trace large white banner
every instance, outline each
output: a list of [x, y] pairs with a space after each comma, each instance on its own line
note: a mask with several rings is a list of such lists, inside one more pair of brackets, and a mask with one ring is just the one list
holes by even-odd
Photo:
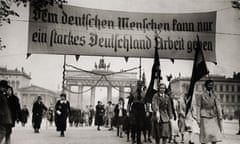
[[[195, 48], [197, 47], [197, 35], [199, 35], [201, 46], [204, 51], [205, 58], [207, 61], [216, 62], [215, 42], [216, 22], [216, 12], [172, 14], [166, 13], [142, 13], [115, 11], [94, 9], [86, 8], [64, 5], [63, 10], [56, 6], [50, 6], [44, 11], [36, 11], [30, 6], [28, 46], [28, 53], [35, 54], [55, 54], [78, 55], [85, 55], [127, 57], [133, 57], [154, 58], [154, 49], [156, 46], [159, 50], [159, 54], [160, 58], [182, 59], [194, 59]], [[155, 41], [154, 37], [157, 33], [159, 36]]]

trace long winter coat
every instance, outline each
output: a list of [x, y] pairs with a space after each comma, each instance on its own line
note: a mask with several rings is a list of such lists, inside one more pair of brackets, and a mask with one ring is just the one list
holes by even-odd
[[32, 121], [34, 129], [38, 129], [40, 128], [43, 114], [44, 111], [47, 111], [47, 107], [41, 102], [36, 101], [33, 105], [32, 112], [33, 113], [32, 117]]
[[95, 125], [103, 125], [104, 123], [103, 117], [105, 112], [105, 110], [103, 106], [104, 105], [96, 105], [96, 109], [95, 120]]
[[21, 109], [18, 97], [14, 95], [10, 96], [8, 98], [8, 103], [11, 113], [12, 123], [12, 127], [16, 126], [15, 125], [15, 121], [18, 120], [22, 121]]
[[66, 129], [67, 118], [70, 112], [70, 103], [66, 100], [61, 100], [57, 101], [57, 102], [55, 106], [55, 121], [56, 127], [57, 129], [55, 130], [60, 131], [65, 131]]

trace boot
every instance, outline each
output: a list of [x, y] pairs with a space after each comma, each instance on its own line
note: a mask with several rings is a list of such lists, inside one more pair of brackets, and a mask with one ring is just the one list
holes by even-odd
[[117, 136], [119, 136], [119, 128], [117, 128]]
[[61, 131], [60, 136], [63, 137], [64, 137], [64, 131]]
[[152, 143], [152, 142], [151, 138], [148, 138], [148, 142], [151, 143]]

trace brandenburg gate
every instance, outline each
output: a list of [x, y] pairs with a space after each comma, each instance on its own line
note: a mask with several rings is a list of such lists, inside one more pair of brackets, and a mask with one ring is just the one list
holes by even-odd
[[[95, 90], [96, 92], [96, 87], [107, 87], [107, 101], [112, 101], [112, 89], [113, 87], [118, 89], [119, 93], [119, 97], [124, 97], [124, 92], [125, 94], [124, 88], [130, 88], [130, 89], [135, 86], [136, 86], [137, 80], [137, 72], [127, 72], [123, 71], [117, 72], [110, 71], [110, 63], [106, 65], [103, 58], [99, 60], [99, 64], [95, 64], [95, 69], [91, 71], [77, 70], [66, 70], [65, 73], [65, 82], [66, 92], [68, 96], [70, 102], [71, 104], [71, 99], [73, 96], [77, 96], [75, 103], [77, 103], [76, 107], [82, 109], [84, 105], [90, 105], [95, 106], [95, 101], [96, 97]], [[83, 104], [83, 93], [84, 95], [83, 87], [86, 87], [84, 86], [90, 87], [91, 94], [90, 95], [90, 103], [88, 104]], [[73, 92], [71, 90], [73, 86], [77, 89]]]

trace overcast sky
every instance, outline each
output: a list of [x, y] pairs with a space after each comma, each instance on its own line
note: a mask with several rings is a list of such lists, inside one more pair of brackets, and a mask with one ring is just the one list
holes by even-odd
[[[200, 12], [217, 11], [216, 47], [217, 65], [208, 62], [207, 64], [211, 74], [225, 75], [228, 77], [232, 76], [233, 72], [240, 72], [240, 46], [240, 10], [233, 9], [229, 0], [164, 0], [105, 0], [69, 0], [69, 4], [82, 7], [112, 10], [135, 12], [164, 13], [183, 13]], [[7, 68], [12, 69], [24, 67], [24, 68], [27, 73], [31, 73], [32, 78], [31, 83], [39, 86], [53, 90], [57, 90], [58, 87], [61, 87], [62, 75], [63, 56], [59, 55], [46, 55], [34, 54], [30, 56], [30, 58], [26, 59], [27, 47], [28, 23], [28, 9], [20, 7], [16, 9], [20, 13], [20, 18], [13, 17], [11, 24], [4, 24], [0, 28], [0, 36], [2, 39], [2, 44], [6, 45], [6, 49], [0, 50], [0, 66], [3, 67], [7, 66]], [[176, 60], [173, 65], [168, 59], [161, 59], [161, 66], [163, 77], [168, 74], [172, 74], [177, 77], [180, 72], [182, 76], [191, 76], [192, 66], [192, 61]], [[139, 65], [139, 59], [133, 58], [129, 58], [127, 64], [123, 58], [105, 57], [106, 63], [111, 63], [111, 71], [118, 71], [121, 69], [127, 69], [135, 67]], [[98, 63], [101, 57], [81, 56], [78, 62], [76, 61], [74, 56], [67, 56], [67, 63], [88, 70], [93, 70], [95, 61]], [[142, 59], [142, 71], [146, 72], [147, 82], [150, 81], [151, 70], [153, 59]]]

